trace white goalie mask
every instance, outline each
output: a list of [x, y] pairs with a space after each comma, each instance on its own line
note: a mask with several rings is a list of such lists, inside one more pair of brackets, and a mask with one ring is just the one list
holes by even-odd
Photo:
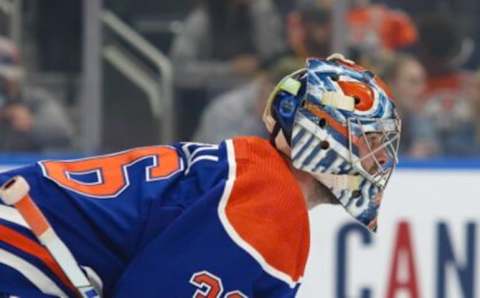
[[401, 124], [390, 94], [387, 87], [380, 78], [339, 55], [335, 55], [326, 60], [307, 59], [307, 67], [284, 78], [277, 86], [270, 96], [264, 114], [263, 119], [271, 135], [274, 145], [291, 159], [294, 167], [309, 173], [326, 186], [349, 213], [373, 232], [377, 227], [377, 217], [383, 192], [398, 161], [397, 157]]

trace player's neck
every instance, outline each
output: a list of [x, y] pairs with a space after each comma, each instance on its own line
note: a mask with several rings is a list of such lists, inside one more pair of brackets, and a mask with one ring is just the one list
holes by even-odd
[[325, 187], [319, 182], [309, 174], [303, 171], [296, 169], [291, 166], [292, 171], [303, 193], [306, 204], [309, 210], [311, 210], [317, 206], [324, 204], [335, 204], [336, 202], [333, 196], [326, 187]]

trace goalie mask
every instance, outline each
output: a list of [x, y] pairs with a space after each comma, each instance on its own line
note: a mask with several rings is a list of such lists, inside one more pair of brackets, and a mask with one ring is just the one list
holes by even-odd
[[293, 166], [312, 175], [329, 189], [344, 208], [354, 217], [372, 231], [377, 229], [377, 215], [383, 192], [397, 162], [397, 155], [400, 132], [400, 121], [387, 87], [377, 76], [337, 54], [325, 60], [315, 59], [307, 59], [307, 68], [298, 71], [284, 78], [277, 86], [270, 96], [264, 114], [263, 119], [272, 137], [272, 141], [277, 148], [291, 158]]

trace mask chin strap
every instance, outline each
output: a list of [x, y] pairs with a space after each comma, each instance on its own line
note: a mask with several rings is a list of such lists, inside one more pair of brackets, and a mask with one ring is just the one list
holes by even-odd
[[279, 150], [288, 156], [290, 156], [291, 150], [283, 131], [278, 123], [275, 123], [273, 129], [271, 133], [270, 140], [271, 144], [277, 148]]

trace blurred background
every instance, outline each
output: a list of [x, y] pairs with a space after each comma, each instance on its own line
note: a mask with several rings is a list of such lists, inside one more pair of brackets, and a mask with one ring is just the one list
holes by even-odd
[[134, 146], [182, 141], [216, 142], [235, 135], [266, 135], [259, 117], [262, 107], [273, 84], [290, 71], [302, 66], [306, 57], [313, 56], [325, 57], [334, 52], [340, 52], [382, 75], [391, 86], [404, 121], [401, 155], [407, 159], [456, 158], [470, 158], [480, 155], [480, 18], [480, 2], [473, 0], [387, 0], [383, 1], [355, 0], [161, 0], [102, 0], [92, 1], [70, 0], [1, 0], [0, 8], [0, 152], [79, 153], [112, 151]]
[[299, 297], [389, 297], [480, 297], [479, 269], [480, 265], [479, 246], [480, 172], [480, 0], [195, 0], [0, 0], [0, 170], [27, 164], [43, 158], [68, 157], [119, 150], [136, 146], [184, 141], [215, 142], [237, 135], [266, 135], [260, 116], [267, 97], [276, 82], [292, 70], [302, 67], [308, 56], [326, 57], [333, 52], [340, 52], [380, 74], [390, 85], [403, 120], [400, 166], [384, 196], [378, 238], [356, 224], [339, 208], [322, 207], [312, 212], [312, 239], [311, 256]]

